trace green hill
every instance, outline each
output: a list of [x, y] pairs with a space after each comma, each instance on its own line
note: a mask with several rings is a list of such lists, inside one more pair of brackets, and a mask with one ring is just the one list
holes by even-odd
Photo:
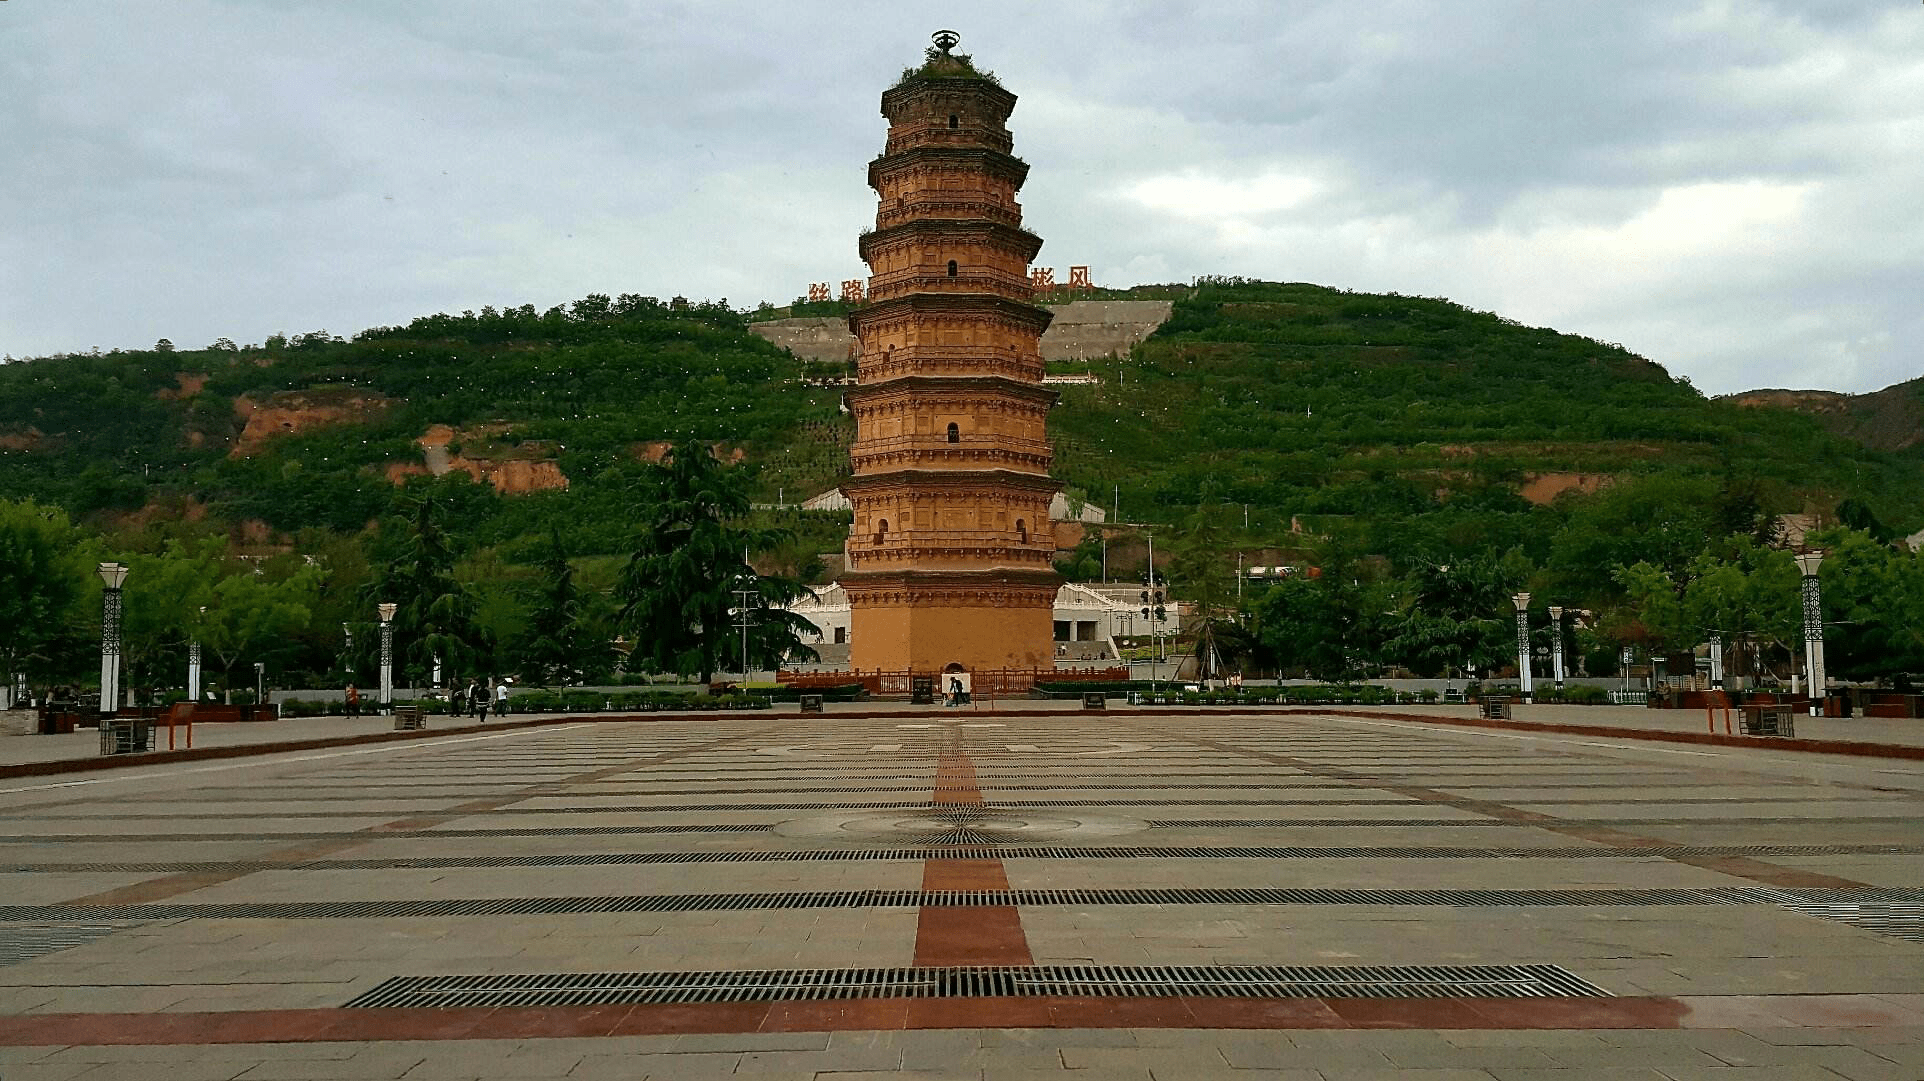
[[1870, 449], [1799, 413], [1707, 399], [1659, 366], [1614, 345], [1521, 324], [1438, 299], [1350, 293], [1312, 285], [1228, 281], [1203, 284], [1177, 303], [1172, 317], [1129, 361], [1103, 373], [1124, 381], [1068, 389], [1053, 419], [1060, 475], [1106, 502], [1119, 485], [1124, 518], [1167, 519], [1207, 491], [1228, 502], [1294, 514], [1399, 517], [1442, 512], [1467, 496], [1522, 489], [1533, 477], [1573, 473], [1604, 482], [1661, 472], [1744, 477], [1775, 511], [1830, 510], [1851, 494], [1887, 518], [1916, 523], [1924, 512], [1924, 459]]
[[[429, 316], [342, 339], [323, 331], [241, 348], [135, 350], [19, 361], [0, 367], [0, 496], [36, 498], [112, 526], [192, 516], [288, 537], [305, 527], [355, 533], [385, 508], [399, 478], [425, 470], [422, 436], [444, 425], [442, 456], [512, 492], [476, 506], [475, 537], [499, 544], [564, 521], [576, 552], [617, 553], [624, 542], [628, 484], [654, 442], [692, 436], [717, 442], [759, 467], [759, 490], [794, 501], [836, 483], [845, 467], [848, 430], [835, 387], [809, 385], [803, 363], [746, 331], [748, 316], [717, 305], [593, 295], [570, 306]], [[1205, 500], [1233, 505], [1239, 545], [1288, 542], [1291, 523], [1358, 522], [1367, 548], [1426, 542], [1508, 547], [1549, 525], [1519, 496], [1662, 473], [1745, 478], [1772, 511], [1828, 510], [1853, 495], [1894, 526], [1924, 526], [1924, 475], [1916, 451], [1873, 451], [1793, 411], [1712, 400], [1623, 348], [1516, 323], [1440, 300], [1236, 280], [1142, 290], [1177, 300], [1171, 319], [1130, 357], [1092, 364], [1103, 384], [1067, 387], [1052, 421], [1061, 478], [1077, 493], [1134, 521], [1172, 521]]]

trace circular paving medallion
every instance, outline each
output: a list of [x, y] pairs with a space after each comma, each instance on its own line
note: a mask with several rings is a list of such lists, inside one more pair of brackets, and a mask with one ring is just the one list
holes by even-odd
[[960, 805], [919, 810], [864, 810], [793, 819], [777, 824], [773, 830], [777, 835], [815, 840], [838, 840], [911, 846], [968, 846], [1065, 842], [1080, 843], [1146, 829], [1144, 821], [1118, 816], [1022, 812]]

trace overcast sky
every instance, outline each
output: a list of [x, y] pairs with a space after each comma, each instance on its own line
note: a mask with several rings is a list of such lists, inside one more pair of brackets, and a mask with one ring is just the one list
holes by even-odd
[[877, 97], [945, 25], [1021, 99], [1010, 125], [1032, 171], [1023, 195], [1027, 224], [1047, 239], [1038, 265], [1091, 264], [1097, 284], [1116, 286], [1225, 274], [1428, 295], [1625, 345], [1714, 393], [1771, 385], [1865, 391], [1924, 374], [1924, 6], [1912, 0], [1277, 0], [1273, 2], [655, 3], [642, 0], [3, 0], [0, 15], [0, 352], [18, 356], [150, 345], [163, 335], [184, 348], [322, 329], [344, 334], [437, 311], [566, 302], [594, 291], [784, 303], [813, 282], [862, 276], [855, 235], [874, 218], [864, 167], [884, 141]]

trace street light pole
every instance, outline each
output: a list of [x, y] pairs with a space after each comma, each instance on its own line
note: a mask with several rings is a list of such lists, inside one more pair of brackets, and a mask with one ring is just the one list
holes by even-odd
[[1803, 619], [1809, 692], [1810, 713], [1814, 716], [1823, 716], [1826, 683], [1820, 587], [1818, 573], [1823, 557], [1822, 551], [1810, 551], [1795, 556], [1802, 575], [1801, 586]]
[[1709, 656], [1710, 678], [1714, 689], [1721, 691], [1725, 689], [1724, 648], [1722, 631], [1711, 631], [1709, 638]]
[[1530, 652], [1528, 610], [1531, 594], [1527, 592], [1519, 592], [1512, 597], [1516, 609], [1517, 641], [1521, 696], [1524, 703], [1532, 702], [1533, 688], [1530, 661]]
[[741, 678], [743, 683], [747, 683], [749, 679], [748, 663], [749, 598], [757, 591], [749, 589], [734, 590], [739, 599], [736, 624], [740, 632], [741, 666]]
[[127, 565], [117, 562], [101, 562], [97, 568], [104, 585], [103, 610], [100, 713], [106, 717], [117, 714], [119, 698], [119, 680], [121, 668], [121, 648], [122, 588], [129, 569]]
[[1565, 682], [1563, 628], [1562, 620], [1564, 609], [1559, 606], [1550, 606], [1549, 611], [1552, 624], [1552, 647], [1555, 688], [1559, 692], [1563, 691]]
[[201, 644], [199, 637], [206, 610], [203, 605], [198, 611], [199, 620], [196, 624], [194, 637], [189, 645], [187, 690], [188, 700], [193, 703], [199, 703], [201, 695], [202, 658]]
[[397, 604], [388, 602], [376, 605], [380, 621], [380, 648], [381, 684], [380, 689], [381, 705], [384, 712], [391, 713], [393, 701], [393, 635], [392, 620], [398, 608]]

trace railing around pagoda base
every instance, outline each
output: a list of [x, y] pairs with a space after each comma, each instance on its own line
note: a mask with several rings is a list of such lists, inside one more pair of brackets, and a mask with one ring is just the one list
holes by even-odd
[[[1029, 693], [1037, 682], [1122, 681], [1130, 678], [1127, 667], [1084, 668], [1027, 668], [979, 669], [970, 671], [972, 693], [979, 696]], [[847, 671], [807, 672], [780, 671], [776, 674], [779, 683], [802, 690], [862, 684], [870, 694], [878, 696], [905, 696], [910, 694], [914, 676], [942, 676], [940, 671], [889, 671], [852, 669]]]

